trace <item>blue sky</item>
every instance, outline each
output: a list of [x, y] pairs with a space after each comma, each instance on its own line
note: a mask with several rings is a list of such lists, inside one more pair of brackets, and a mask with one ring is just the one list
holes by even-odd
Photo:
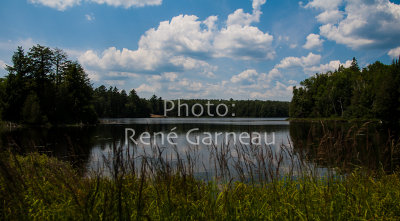
[[[2, 0], [0, 4], [0, 66], [11, 63], [11, 57], [17, 46], [23, 46], [26, 51], [34, 44], [40, 44], [65, 50], [71, 59], [78, 60], [84, 67], [94, 85], [116, 86], [127, 91], [134, 89], [142, 96], [149, 97], [153, 94], [169, 99], [178, 98], [220, 98], [276, 100], [290, 100], [292, 87], [304, 79], [318, 72], [332, 71], [340, 65], [348, 66], [353, 57], [357, 58], [361, 68], [377, 60], [387, 64], [400, 55], [400, 1], [378, 0], [306, 0], [302, 1], [286, 0], [101, 0]], [[0, 76], [4, 76], [7, 72], [1, 68]]]

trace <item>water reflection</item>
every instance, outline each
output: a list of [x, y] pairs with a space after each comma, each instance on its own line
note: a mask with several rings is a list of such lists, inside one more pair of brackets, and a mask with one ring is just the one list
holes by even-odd
[[[238, 165], [248, 163], [254, 166], [259, 171], [264, 170], [266, 166], [270, 170], [278, 168], [284, 173], [290, 170], [290, 164], [299, 164], [304, 161], [323, 172], [328, 168], [352, 169], [356, 164], [375, 169], [382, 165], [388, 170], [393, 169], [398, 163], [395, 158], [394, 149], [387, 142], [389, 138], [386, 130], [378, 124], [356, 125], [336, 122], [323, 124], [319, 123], [290, 123], [284, 119], [222, 118], [217, 119], [205, 118], [190, 118], [176, 119], [167, 118], [163, 119], [104, 119], [103, 124], [90, 127], [38, 128], [24, 128], [12, 131], [2, 131], [1, 136], [2, 148], [10, 147], [15, 151], [22, 153], [33, 151], [43, 152], [71, 162], [83, 171], [104, 169], [104, 165], [109, 162], [118, 147], [123, 150], [126, 158], [134, 157], [138, 165], [141, 161], [139, 156], [147, 155], [155, 158], [154, 151], [167, 160], [175, 161], [182, 156], [189, 157], [197, 162], [196, 170], [199, 175], [216, 169], [217, 157], [225, 157], [227, 165], [218, 165], [220, 173], [222, 168], [239, 173]], [[125, 133], [126, 127], [136, 131], [133, 137], [137, 140], [140, 133], [147, 132], [151, 134], [160, 132], [167, 134], [173, 130], [179, 136], [175, 139], [176, 145], [170, 145], [158, 136], [153, 141], [157, 145], [146, 145], [142, 143], [135, 145], [131, 143], [126, 144]], [[204, 132], [214, 133], [233, 133], [237, 138], [231, 138], [228, 144], [224, 144], [223, 139], [213, 140], [213, 145], [192, 145], [186, 141], [186, 133], [193, 128], [199, 128], [189, 137], [201, 139], [205, 137]], [[242, 132], [268, 134], [269, 142], [274, 135], [275, 145], [232, 145]], [[269, 158], [270, 162], [266, 164], [262, 158]], [[242, 173], [247, 175], [253, 171], [246, 171]], [[283, 159], [279, 161], [281, 155]]]
[[300, 152], [304, 155], [304, 159], [317, 164], [322, 167], [331, 168], [338, 168], [343, 171], [350, 171], [357, 167], [368, 168], [374, 170], [379, 169], [383, 169], [387, 171], [392, 171], [399, 165], [399, 143], [386, 126], [379, 123], [348, 123], [331, 121], [329, 122], [292, 122], [290, 125], [290, 134], [294, 148], [294, 152]]

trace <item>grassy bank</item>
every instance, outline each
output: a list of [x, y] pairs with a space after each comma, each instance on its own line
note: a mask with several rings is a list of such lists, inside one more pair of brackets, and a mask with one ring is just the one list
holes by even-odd
[[286, 178], [276, 179], [264, 184], [248, 184], [240, 182], [228, 182], [223, 184], [215, 182], [206, 182], [194, 179], [192, 175], [177, 172], [169, 173], [167, 169], [154, 172], [155, 176], [147, 176], [143, 169], [141, 173], [115, 173], [112, 177], [90, 176], [83, 177], [67, 163], [47, 156], [36, 153], [25, 156], [16, 156], [7, 152], [1, 155], [0, 166], [0, 197], [1, 201], [0, 212], [0, 220], [28, 220], [32, 219], [41, 220], [45, 219], [58, 220], [142, 220], [202, 220], [206, 219], [216, 220], [227, 219], [250, 220], [367, 220], [375, 219], [394, 220], [400, 219], [400, 179], [398, 173], [388, 175], [376, 173], [366, 173], [361, 170], [357, 170], [342, 178], [305, 176], [298, 179]]

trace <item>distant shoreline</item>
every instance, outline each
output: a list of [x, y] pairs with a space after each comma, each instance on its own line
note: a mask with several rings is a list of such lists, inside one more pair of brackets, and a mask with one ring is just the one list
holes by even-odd
[[286, 119], [290, 122], [314, 122], [327, 121], [344, 122], [348, 123], [359, 122], [372, 122], [381, 123], [383, 122], [379, 119], [355, 119], [337, 118], [288, 118]]

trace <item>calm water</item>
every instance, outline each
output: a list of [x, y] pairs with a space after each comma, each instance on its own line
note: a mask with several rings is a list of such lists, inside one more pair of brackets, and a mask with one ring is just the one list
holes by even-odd
[[[320, 169], [333, 168], [342, 164], [335, 154], [334, 160], [325, 155], [319, 153], [320, 149], [314, 151], [327, 129], [331, 128], [333, 140], [342, 139], [338, 137], [347, 132], [352, 125], [337, 123], [326, 125], [318, 123], [290, 123], [283, 118], [166, 118], [141, 118], [137, 119], [103, 119], [101, 125], [86, 127], [38, 128], [27, 128], [1, 132], [1, 147], [10, 147], [14, 150], [24, 153], [35, 150], [46, 153], [71, 162], [77, 167], [86, 171], [104, 169], [105, 165], [112, 157], [116, 148], [122, 148], [125, 158], [130, 157], [138, 159], [142, 156], [156, 157], [154, 152], [167, 159], [172, 161], [189, 156], [197, 165], [195, 170], [199, 173], [212, 170], [215, 166], [217, 154], [224, 155], [231, 163], [228, 168], [246, 158], [255, 164], [260, 163], [260, 156], [265, 156], [269, 154], [284, 155], [283, 162], [278, 166], [283, 170], [287, 169], [288, 164], [301, 160], [313, 165]], [[375, 125], [362, 132], [358, 131], [357, 136], [354, 136], [357, 141], [356, 147], [362, 156], [356, 154], [357, 160], [351, 155], [351, 160], [343, 158], [343, 161], [362, 161], [370, 166], [378, 161], [383, 157], [378, 148], [387, 141], [386, 132]], [[151, 138], [140, 141], [140, 135], [146, 132], [150, 133]], [[278, 163], [275, 157], [267, 166], [271, 167], [277, 166]], [[168, 139], [167, 134], [174, 131], [177, 136], [172, 139]], [[239, 140], [242, 133], [248, 133], [251, 137], [244, 136]], [[126, 140], [126, 135], [130, 136], [135, 132], [131, 139]], [[257, 134], [261, 135], [260, 139], [256, 139]], [[243, 145], [243, 141], [251, 145]], [[199, 144], [190, 143], [199, 141]], [[175, 143], [171, 144], [167, 141]]]

